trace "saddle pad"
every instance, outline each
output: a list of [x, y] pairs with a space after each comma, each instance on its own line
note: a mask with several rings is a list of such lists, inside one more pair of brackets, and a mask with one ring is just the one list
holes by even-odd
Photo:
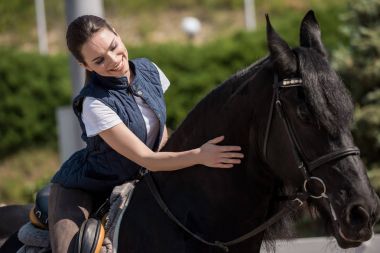
[[134, 188], [137, 181], [131, 181], [119, 186], [116, 186], [113, 191], [110, 199], [111, 205], [109, 213], [106, 219], [105, 230], [106, 228], [106, 237], [103, 243], [103, 247], [102, 248], [101, 253], [108, 253], [117, 252], [118, 243], [117, 238], [118, 240], [119, 230], [120, 226], [123, 215], [128, 206], [130, 200], [133, 193]]
[[28, 222], [19, 229], [18, 234], [18, 239], [24, 244], [30, 246], [45, 248], [49, 247], [50, 246], [49, 235], [49, 231], [35, 227], [32, 223]]

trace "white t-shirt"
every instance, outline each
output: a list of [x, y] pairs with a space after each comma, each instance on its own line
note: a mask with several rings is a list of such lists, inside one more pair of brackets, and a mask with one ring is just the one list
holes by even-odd
[[[91, 137], [96, 135], [103, 131], [115, 126], [122, 122], [119, 116], [109, 107], [100, 101], [92, 97], [86, 97], [83, 102], [82, 119], [86, 129], [87, 136]], [[137, 96], [134, 96], [136, 102], [141, 112], [146, 126], [147, 136], [147, 146], [152, 148], [159, 130], [159, 121], [157, 117], [144, 100]], [[160, 81], [164, 92], [169, 88], [170, 82], [163, 72], [155, 65], [159, 73]]]

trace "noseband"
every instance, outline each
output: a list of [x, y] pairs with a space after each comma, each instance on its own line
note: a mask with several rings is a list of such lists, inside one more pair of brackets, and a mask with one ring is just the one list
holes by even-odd
[[[356, 147], [349, 147], [336, 150], [310, 161], [306, 157], [296, 137], [296, 133], [290, 124], [289, 119], [282, 105], [280, 94], [280, 90], [302, 86], [302, 79], [295, 78], [278, 81], [278, 77], [275, 73], [273, 86], [274, 90], [268, 119], [265, 132], [263, 151], [263, 155], [264, 161], [267, 161], [267, 149], [269, 136], [275, 107], [284, 125], [291, 144], [291, 148], [296, 161], [297, 161], [297, 167], [301, 172], [304, 178], [304, 182], [300, 190], [291, 196], [282, 197], [287, 201], [279, 212], [272, 216], [268, 220], [251, 231], [233, 240], [226, 242], [215, 241], [211, 242], [204, 239], [198, 235], [192, 232], [177, 219], [171, 212], [161, 197], [150, 173], [145, 173], [145, 177], [147, 185], [159, 206], [169, 218], [188, 234], [197, 240], [209, 246], [217, 247], [226, 252], [230, 251], [228, 247], [244, 241], [262, 232], [269, 227], [291, 212], [295, 211], [304, 204], [308, 198], [319, 199], [323, 199], [327, 200], [334, 223], [337, 222], [336, 214], [326, 193], [326, 185], [322, 179], [311, 175], [313, 171], [330, 162], [342, 159], [348, 156], [359, 155], [361, 151]], [[321, 191], [317, 193], [310, 191], [310, 184], [320, 184]]]

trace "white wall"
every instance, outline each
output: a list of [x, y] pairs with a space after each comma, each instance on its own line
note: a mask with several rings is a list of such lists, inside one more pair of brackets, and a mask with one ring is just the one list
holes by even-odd
[[[335, 239], [331, 237], [329, 238], [325, 237], [309, 238], [298, 239], [286, 241], [277, 241], [276, 253], [380, 253], [380, 234], [377, 234], [370, 240], [366, 242], [360, 247], [345, 250], [340, 248], [337, 244]], [[263, 248], [260, 253], [267, 253]]]

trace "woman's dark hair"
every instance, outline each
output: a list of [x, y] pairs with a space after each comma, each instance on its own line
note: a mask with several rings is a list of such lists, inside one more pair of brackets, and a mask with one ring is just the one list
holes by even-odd
[[86, 64], [83, 57], [81, 53], [82, 46], [88, 39], [92, 37], [92, 35], [102, 29], [106, 28], [115, 33], [112, 27], [108, 24], [106, 20], [97, 16], [91, 15], [84, 15], [77, 18], [70, 23], [67, 30], [66, 34], [66, 38], [67, 46], [70, 51], [77, 60], [82, 63]]

